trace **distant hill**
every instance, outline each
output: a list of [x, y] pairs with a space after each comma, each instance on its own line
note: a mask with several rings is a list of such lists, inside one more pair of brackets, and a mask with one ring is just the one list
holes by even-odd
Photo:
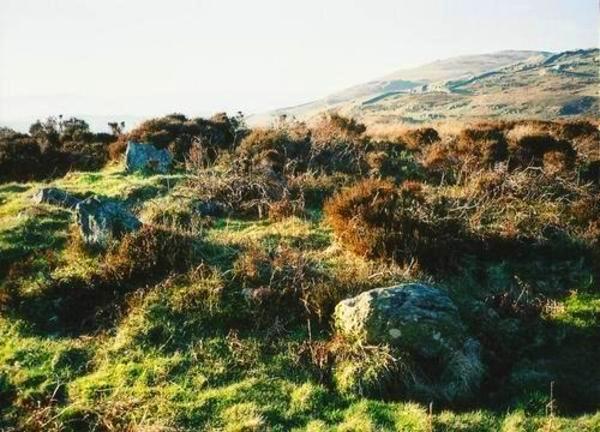
[[400, 70], [376, 80], [349, 88], [316, 101], [255, 116], [250, 119], [254, 123], [264, 122], [284, 114], [306, 120], [324, 111], [333, 110], [352, 116], [368, 123], [384, 123], [393, 122], [418, 123], [437, 120], [503, 118], [550, 118], [580, 116], [598, 116], [600, 107], [598, 97], [600, 62], [600, 49], [591, 49], [564, 52], [556, 54], [536, 51], [504, 51], [488, 54], [456, 57], [427, 64], [416, 68]]

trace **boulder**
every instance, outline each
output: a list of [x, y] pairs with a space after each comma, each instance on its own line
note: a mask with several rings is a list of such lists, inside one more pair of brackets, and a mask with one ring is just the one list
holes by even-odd
[[[454, 303], [444, 291], [422, 283], [408, 283], [392, 287], [369, 290], [355, 297], [340, 302], [335, 309], [334, 317], [336, 330], [347, 339], [369, 345], [386, 345], [401, 353], [408, 353], [419, 362], [423, 361], [430, 363], [429, 376], [422, 380], [415, 380], [412, 387], [416, 395], [453, 400], [462, 398], [471, 394], [472, 390], [478, 387], [483, 374], [478, 341], [470, 337]], [[437, 370], [431, 375], [431, 367]]]
[[388, 344], [392, 346], [407, 347], [426, 357], [434, 357], [444, 350], [458, 346], [465, 340], [465, 329], [458, 314], [458, 310], [447, 294], [440, 290], [424, 284], [416, 283], [409, 283], [392, 287], [373, 289], [339, 303], [335, 310], [335, 324], [339, 332], [348, 338], [357, 339], [369, 344]]
[[40, 189], [32, 198], [33, 202], [37, 204], [45, 203], [71, 209], [74, 209], [80, 201], [80, 199], [70, 194], [63, 190], [53, 187], [46, 187]]
[[98, 246], [103, 247], [107, 246], [111, 239], [121, 237], [123, 234], [137, 230], [142, 226], [141, 222], [117, 200], [93, 196], [78, 203], [76, 207], [77, 221], [79, 228], [84, 241], [88, 246]]
[[154, 145], [147, 143], [140, 143], [132, 141], [128, 141], [127, 147], [125, 155], [126, 163], [126, 169], [128, 172], [143, 171], [158, 173], [165, 173], [169, 171], [172, 163], [172, 156], [168, 149], [157, 149]]

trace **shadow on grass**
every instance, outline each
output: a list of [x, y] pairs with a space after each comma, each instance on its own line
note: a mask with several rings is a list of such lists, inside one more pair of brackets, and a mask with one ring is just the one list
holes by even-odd
[[57, 249], [62, 248], [66, 240], [65, 231], [71, 220], [71, 212], [64, 210], [54, 209], [50, 212], [43, 210], [41, 214], [33, 216], [23, 215], [24, 221], [13, 229], [0, 232], [0, 245], [7, 245], [0, 248], [0, 283], [5, 276], [8, 270], [13, 263], [23, 260], [34, 253], [38, 253], [50, 249]]
[[58, 279], [51, 279], [42, 287], [34, 292], [21, 293], [13, 292], [6, 309], [17, 318], [23, 319], [31, 325], [30, 329], [33, 334], [44, 336], [70, 337], [93, 334], [113, 327], [128, 309], [128, 296], [135, 292], [142, 294], [166, 279], [189, 270], [201, 262], [208, 262], [224, 271], [232, 266], [236, 250], [202, 242], [199, 260], [184, 267], [173, 269], [161, 267], [154, 262], [155, 268], [133, 273], [130, 278], [124, 278], [121, 274], [99, 270], [86, 277], [74, 276]]

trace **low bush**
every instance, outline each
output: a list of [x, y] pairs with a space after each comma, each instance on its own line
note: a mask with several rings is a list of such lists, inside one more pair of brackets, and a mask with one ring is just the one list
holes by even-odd
[[125, 236], [115, 248], [106, 255], [103, 278], [121, 281], [127, 281], [135, 278], [161, 275], [171, 271], [182, 271], [190, 267], [196, 258], [196, 245], [191, 237], [159, 227], [145, 225], [139, 230]]
[[407, 150], [399, 144], [391, 142], [376, 142], [372, 144], [372, 149], [366, 154], [366, 162], [370, 170], [369, 172], [372, 177], [392, 178], [395, 182], [401, 182], [407, 180], [417, 180], [422, 181], [427, 179], [427, 173], [423, 166], [417, 159], [415, 153]]
[[339, 345], [336, 350], [336, 363], [332, 371], [333, 381], [338, 392], [346, 396], [354, 397], [358, 396], [369, 397], [383, 397], [399, 392], [398, 386], [402, 385], [403, 378], [408, 378], [402, 374], [409, 375], [399, 360], [395, 358], [390, 348], [386, 346], [347, 346]]
[[492, 168], [496, 164], [506, 160], [508, 155], [507, 146], [507, 141], [502, 130], [496, 126], [481, 125], [477, 127], [464, 128], [456, 137], [447, 137], [443, 140], [439, 140], [427, 147], [422, 152], [421, 161], [425, 167], [435, 173], [437, 177], [444, 177], [451, 181], [470, 173], [484, 169]]
[[46, 170], [42, 168], [41, 158], [42, 154], [39, 146], [35, 139], [27, 135], [16, 132], [9, 129], [4, 128], [0, 130], [0, 182], [19, 181], [27, 181], [39, 178], [41, 172]]
[[410, 129], [405, 132], [401, 135], [401, 139], [404, 143], [408, 149], [418, 151], [423, 151], [426, 147], [439, 141], [440, 141], [440, 137], [437, 131], [433, 128], [427, 127], [420, 128]]
[[502, 130], [497, 128], [467, 128], [462, 130], [458, 136], [457, 147], [460, 157], [468, 159], [470, 164], [474, 165], [475, 168], [481, 168], [493, 166], [496, 163], [506, 160], [508, 155], [507, 148], [507, 142]]
[[344, 174], [338, 173], [331, 175], [319, 175], [313, 172], [306, 172], [288, 178], [288, 186], [291, 196], [303, 200], [306, 208], [316, 209], [320, 209], [327, 198], [331, 197], [338, 190], [352, 182], [352, 177]]
[[[324, 278], [317, 263], [306, 256], [300, 251], [285, 247], [281, 247], [269, 253], [253, 248], [248, 250], [241, 254], [234, 264], [234, 277], [240, 284], [245, 297], [262, 322], [269, 322], [277, 315], [284, 321], [292, 320], [304, 314], [313, 312], [308, 308], [307, 298], [311, 290]], [[285, 315], [281, 315], [281, 311], [285, 311]]]
[[225, 214], [249, 217], [257, 217], [261, 218], [268, 215], [269, 207], [274, 203], [286, 198], [288, 194], [288, 189], [285, 180], [262, 173], [252, 175], [232, 169], [223, 172], [212, 170], [201, 171], [190, 180], [190, 185], [197, 193], [197, 199], [218, 209]]
[[530, 166], [546, 168], [551, 171], [555, 169], [563, 170], [570, 170], [574, 167], [576, 155], [575, 151], [570, 143], [566, 141], [559, 141], [549, 135], [525, 135], [509, 144], [510, 162], [509, 166], [514, 169], [519, 168], [525, 168]]
[[276, 128], [264, 129], [256, 129], [250, 132], [241, 142], [237, 151], [246, 169], [256, 173], [270, 173], [278, 175], [285, 173], [293, 174], [294, 172], [306, 170], [311, 149], [309, 131], [304, 125], [297, 123], [283, 123]]
[[188, 156], [190, 151], [196, 146], [202, 147], [211, 161], [215, 159], [220, 151], [231, 149], [235, 146], [244, 129], [243, 116], [229, 117], [222, 112], [209, 119], [198, 118], [189, 119], [182, 114], [172, 114], [159, 118], [147, 120], [129, 132], [120, 136], [118, 140], [110, 145], [109, 152], [111, 159], [117, 159], [125, 152], [127, 141], [137, 141], [152, 144], [159, 148], [169, 148], [176, 161], [183, 162]]
[[341, 172], [351, 174], [364, 174], [368, 173], [367, 153], [369, 149], [369, 140], [364, 134], [366, 127], [355, 121], [336, 114], [328, 114], [322, 116], [318, 122], [311, 128], [312, 136], [312, 147], [309, 168], [317, 172], [329, 174], [336, 172]]
[[108, 147], [117, 137], [103, 133], [94, 133], [90, 131], [89, 126], [85, 121], [75, 118], [58, 121], [52, 117], [44, 122], [38, 121], [31, 126], [29, 134], [23, 134], [4, 128], [0, 129], [0, 181], [18, 181], [37, 180], [65, 175], [70, 170], [97, 170], [104, 166], [108, 159]]
[[288, 197], [283, 198], [283, 199], [270, 203], [268, 207], [268, 216], [270, 220], [276, 222], [292, 216], [300, 217], [304, 215], [305, 204], [302, 198], [292, 200]]
[[397, 187], [388, 181], [376, 180], [364, 180], [344, 190], [330, 199], [325, 206], [326, 217], [342, 244], [358, 254], [370, 257], [390, 258], [408, 262], [415, 259], [427, 266], [450, 257], [452, 248], [457, 248], [462, 237], [460, 224], [455, 220], [437, 212], [445, 210], [443, 203], [428, 202], [421, 183], [408, 181]]

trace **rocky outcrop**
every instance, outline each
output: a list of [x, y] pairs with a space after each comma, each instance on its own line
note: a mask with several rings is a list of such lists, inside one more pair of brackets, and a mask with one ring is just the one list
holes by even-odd
[[128, 141], [127, 147], [125, 155], [127, 172], [131, 172], [142, 171], [154, 173], [164, 173], [168, 172], [172, 164], [172, 156], [168, 149], [157, 149], [154, 145], [147, 143], [140, 143], [132, 141]]
[[391, 287], [374, 289], [341, 302], [336, 306], [334, 315], [336, 331], [349, 340], [368, 345], [386, 345], [401, 353], [407, 353], [420, 361], [429, 362], [436, 371], [425, 380], [414, 380], [413, 390], [418, 394], [450, 400], [462, 398], [468, 395], [479, 386], [483, 371], [480, 358], [478, 341], [470, 337], [454, 303], [445, 292], [429, 285], [418, 283], [409, 283]]
[[127, 233], [139, 229], [142, 225], [135, 215], [130, 212], [117, 200], [93, 196], [78, 203], [76, 207], [77, 221], [84, 243], [89, 246], [105, 247], [114, 238], [118, 238]]
[[79, 202], [80, 202], [80, 198], [74, 196], [61, 189], [53, 187], [43, 187], [32, 197], [33, 203], [40, 204], [44, 203], [71, 209], [74, 209]]

